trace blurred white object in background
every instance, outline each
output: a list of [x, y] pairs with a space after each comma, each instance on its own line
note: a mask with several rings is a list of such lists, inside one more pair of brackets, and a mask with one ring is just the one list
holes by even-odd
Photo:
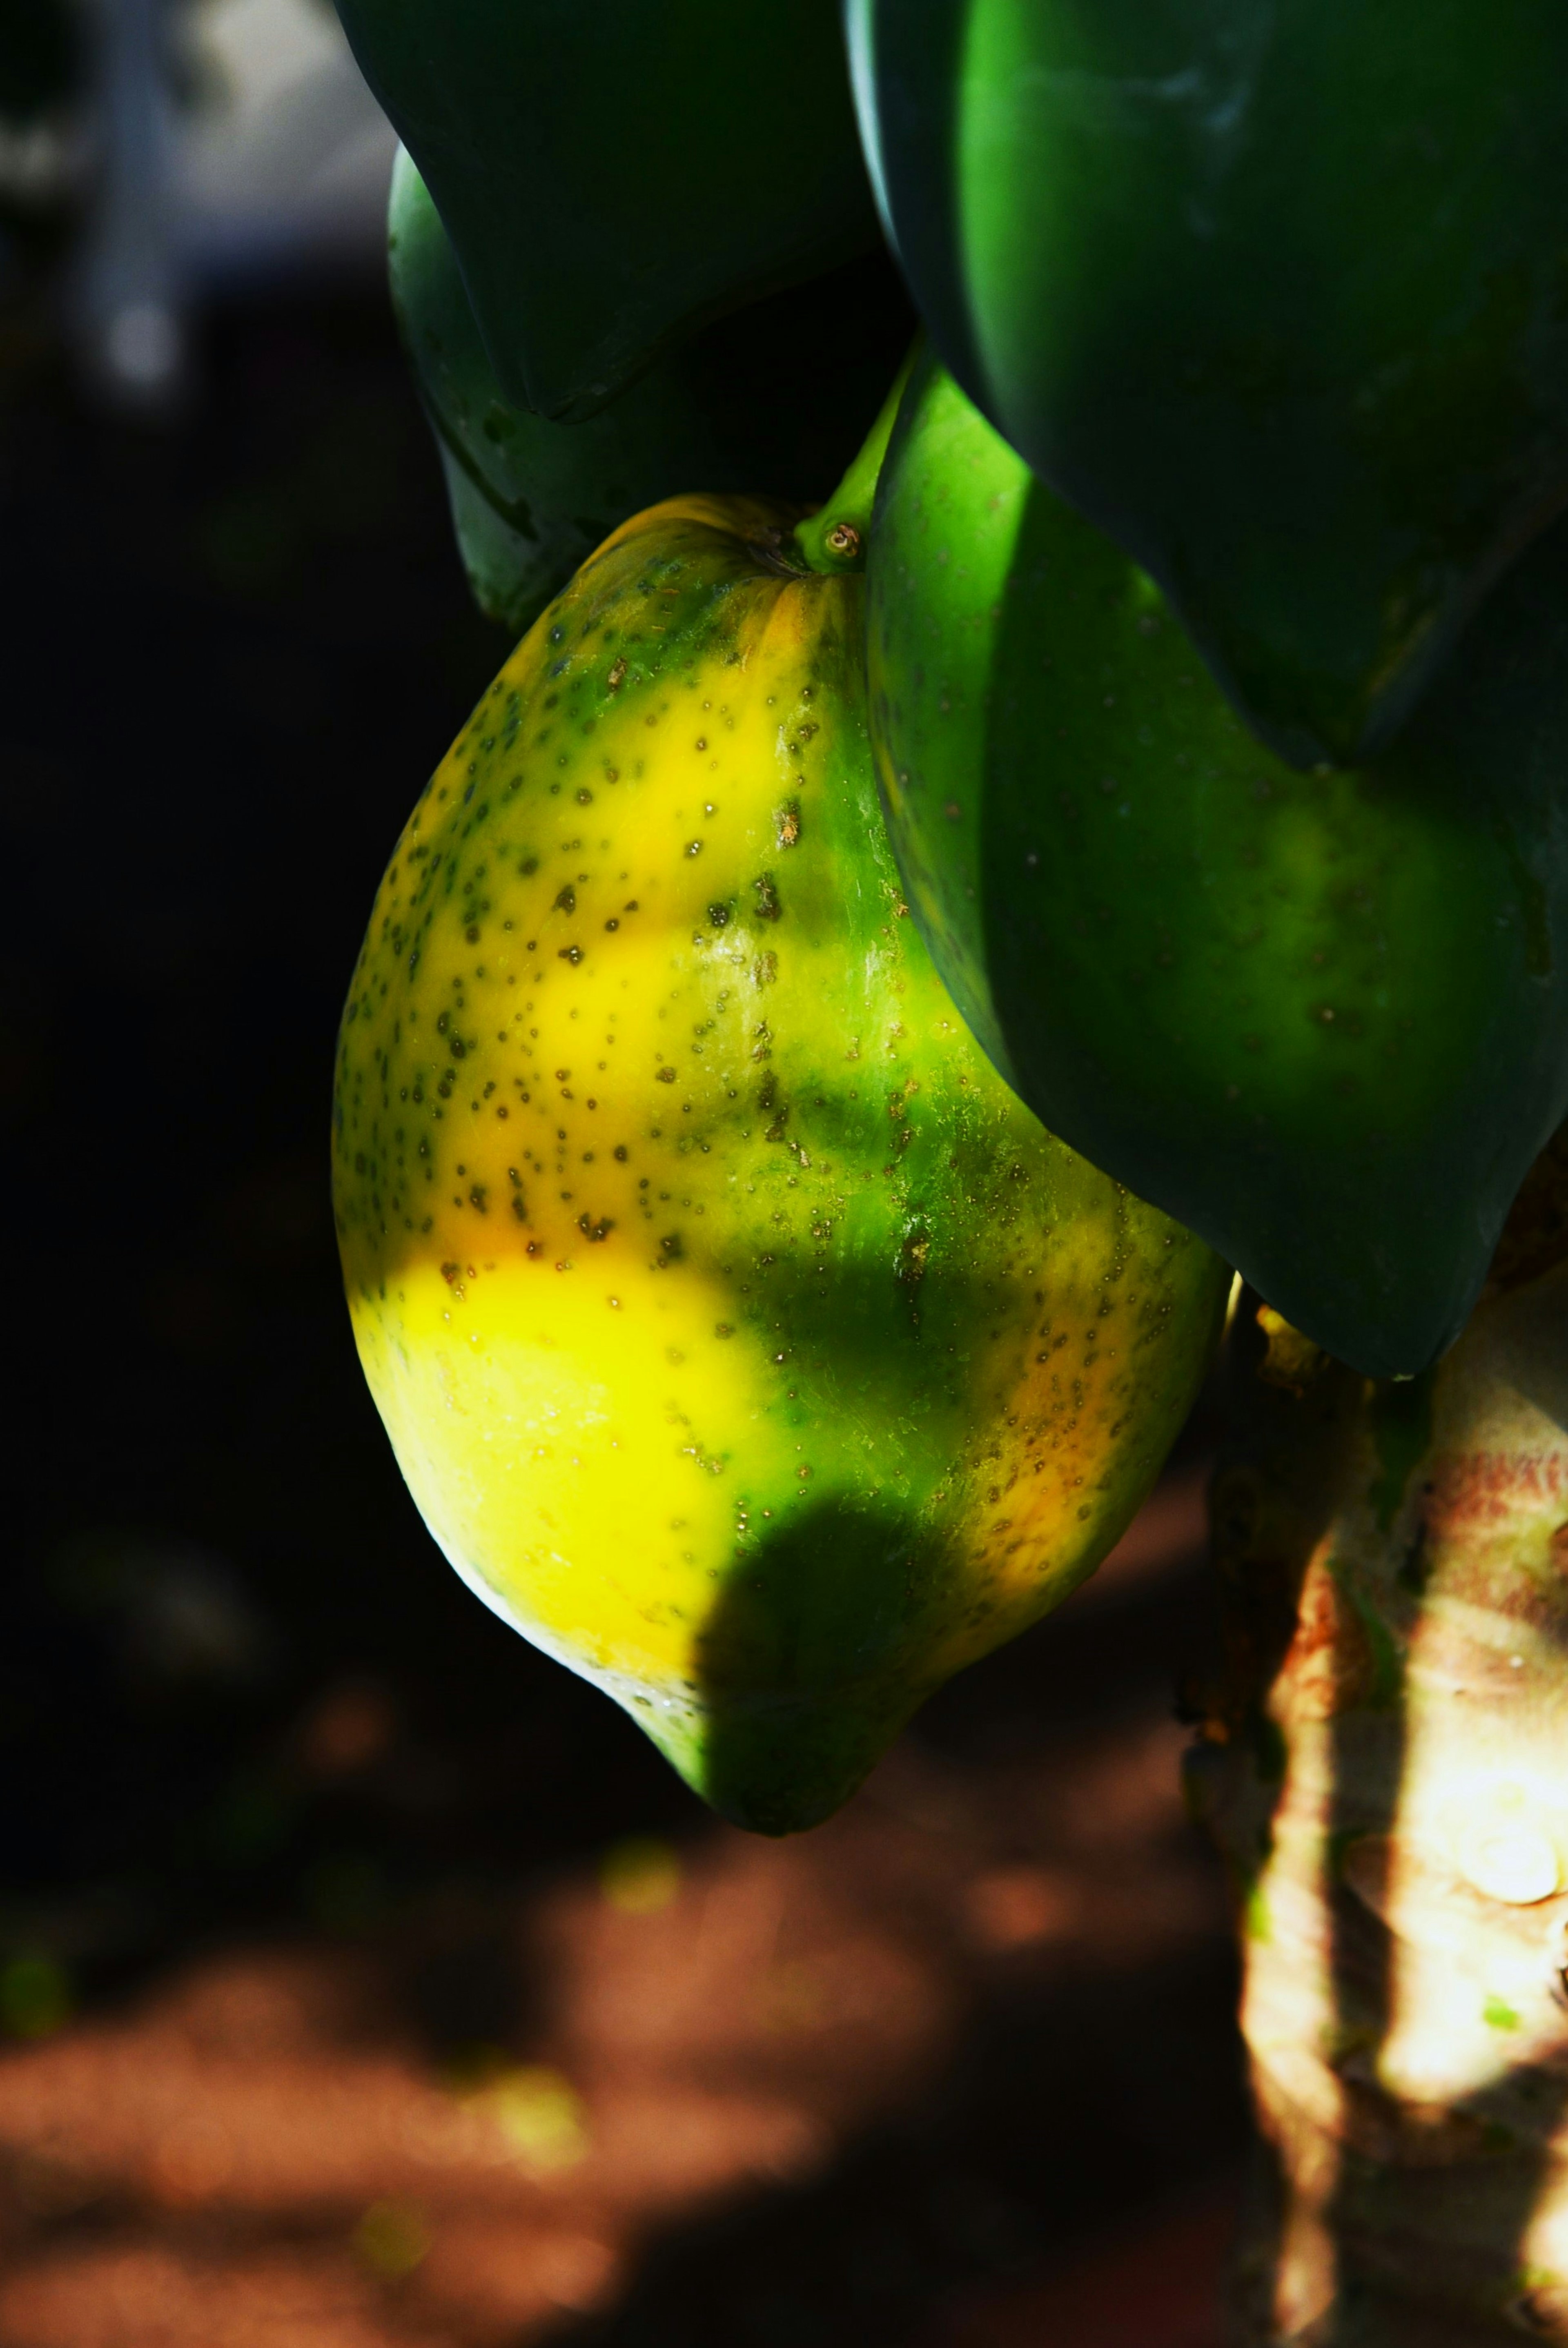
[[189, 309], [206, 296], [237, 283], [328, 268], [380, 267], [395, 137], [360, 76], [326, 0], [92, 0], [88, 26], [93, 62], [82, 181], [86, 208], [70, 311], [87, 374], [103, 395], [148, 412], [174, 405], [186, 386]]
[[211, 283], [242, 271], [286, 269], [315, 261], [383, 262], [388, 187], [396, 137], [363, 80], [327, 0], [201, 0], [189, 14], [199, 81], [196, 101], [181, 118], [176, 147], [177, 233], [181, 261], [197, 283]]
[[166, 60], [166, 18], [161, 0], [95, 0], [88, 17], [90, 42], [88, 207], [79, 251], [72, 308], [84, 361], [94, 384], [132, 404], [154, 407], [174, 396], [183, 375], [182, 289], [176, 256], [172, 101]]

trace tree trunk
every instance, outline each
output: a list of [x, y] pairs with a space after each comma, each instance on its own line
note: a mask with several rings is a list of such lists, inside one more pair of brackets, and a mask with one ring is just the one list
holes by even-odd
[[1433, 1373], [1408, 1384], [1372, 1384], [1329, 1359], [1244, 1293], [1226, 1341], [1232, 1435], [1212, 1488], [1212, 1520], [1222, 1594], [1223, 1664], [1216, 1685], [1198, 1693], [1190, 1794], [1233, 1872], [1244, 1953], [1243, 2018], [1263, 2147], [1233, 2296], [1233, 2338], [1246, 2348], [1473, 2348], [1529, 2336], [1568, 2343], [1568, 1151], [1560, 1141], [1537, 1162], [1466, 1334]]

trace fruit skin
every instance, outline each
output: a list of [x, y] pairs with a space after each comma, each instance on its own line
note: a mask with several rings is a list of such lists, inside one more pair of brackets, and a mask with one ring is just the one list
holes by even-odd
[[806, 279], [879, 241], [854, 121], [835, 0], [602, 0], [592, 8], [573, 0], [339, 0], [338, 13], [363, 73], [420, 169], [454, 242], [486, 349], [508, 399], [560, 421], [590, 417], [635, 377], [664, 345], [739, 304]]
[[365, 1370], [416, 1500], [453, 1565], [506, 1620], [622, 1702], [707, 1798], [748, 1827], [782, 1833], [828, 1815], [934, 1685], [1054, 1605], [1102, 1557], [1146, 1492], [1202, 1375], [1228, 1275], [1206, 1249], [1045, 1134], [976, 1051], [903, 911], [865, 745], [861, 578], [791, 573], [779, 557], [794, 511], [756, 500], [674, 499], [616, 532], [516, 650], [427, 789], [392, 859], [351, 988], [340, 1043], [335, 1149], [337, 1218], [351, 1310]]
[[1250, 738], [1206, 674], [1152, 580], [1031, 475], [934, 362], [911, 381], [880, 481], [868, 568], [868, 652], [873, 747], [908, 899], [947, 983], [993, 1059], [1056, 1133], [1207, 1238], [1286, 1318], [1339, 1357], [1374, 1376], [1417, 1373], [1452, 1342], [1479, 1291], [1504, 1215], [1527, 1167], [1568, 1106], [1568, 529], [1546, 535], [1498, 589], [1418, 717], [1385, 759], [1358, 771], [1299, 775]]
[[862, 127], [895, 243], [936, 345], [964, 388], [1037, 472], [1153, 572], [1243, 716], [1293, 763], [1350, 762], [1380, 749], [1408, 716], [1498, 572], [1568, 495], [1568, 309], [1561, 291], [1568, 231], [1568, 14], [1557, 9], [1430, 0], [1217, 0], [1202, 7], [1131, 0], [848, 0]]
[[801, 289], [750, 305], [662, 357], [603, 412], [582, 424], [554, 424], [505, 400], [489, 362], [449, 240], [411, 157], [403, 149], [395, 160], [388, 211], [388, 273], [395, 314], [442, 460], [459, 546], [479, 607], [518, 636], [616, 525], [648, 506], [700, 480], [712, 491], [749, 491], [764, 481], [803, 501], [821, 494], [861, 440], [914, 329], [913, 314], [885, 252], [850, 263]]

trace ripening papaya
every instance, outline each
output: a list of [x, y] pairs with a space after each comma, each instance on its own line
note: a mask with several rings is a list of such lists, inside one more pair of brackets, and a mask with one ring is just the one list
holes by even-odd
[[862, 582], [842, 525], [821, 572], [806, 566], [794, 509], [755, 499], [672, 499], [615, 531], [520, 644], [434, 776], [393, 853], [347, 997], [336, 1075], [334, 1189], [346, 1287], [362, 1364], [412, 1493], [451, 1564], [504, 1620], [621, 1702], [706, 1798], [747, 1827], [783, 1833], [828, 1815], [936, 1684], [1054, 1606], [1104, 1555], [1149, 1488], [1202, 1375], [1230, 1274], [1204, 1245], [1057, 1142], [1008, 1091], [974, 1044], [908, 917], [877, 803], [865, 723]]
[[1264, 748], [1233, 715], [1154, 579], [1031, 473], [934, 360], [911, 379], [880, 480], [868, 564], [868, 656], [873, 748], [909, 901], [945, 981], [994, 1061], [1057, 1134], [1208, 1239], [1294, 1326], [1368, 1375], [1410, 1375], [1428, 1366], [1464, 1325], [1519, 1182], [1568, 1104], [1568, 526], [1545, 533], [1494, 591], [1409, 726], [1382, 757], [1356, 769], [1301, 773]]
[[512, 404], [556, 420], [583, 419], [605, 406], [665, 348], [729, 309], [808, 279], [881, 241], [853, 116], [836, 0], [602, 0], [593, 8], [548, 0], [338, 0], [338, 14], [364, 75], [418, 167], [454, 243], [479, 329], [502, 393]]
[[1249, 724], [1293, 764], [1356, 763], [1386, 746], [1426, 691], [1491, 582], [1568, 497], [1568, 13], [1482, 0], [1220, 0], [1201, 8], [1080, 0], [848, 0], [862, 124], [895, 244], [939, 350], [965, 390], [1037, 473], [1147, 569]]
[[479, 607], [518, 637], [614, 528], [635, 513], [700, 481], [712, 491], [749, 491], [764, 482], [801, 503], [821, 497], [863, 439], [915, 325], [894, 266], [884, 252], [849, 263], [789, 294], [769, 297], [711, 324], [662, 357], [605, 408], [583, 423], [555, 424], [514, 405], [500, 391], [473, 316], [454, 250], [412, 159], [401, 149], [394, 164], [388, 215], [388, 271], [394, 312], [442, 461], [459, 548]]

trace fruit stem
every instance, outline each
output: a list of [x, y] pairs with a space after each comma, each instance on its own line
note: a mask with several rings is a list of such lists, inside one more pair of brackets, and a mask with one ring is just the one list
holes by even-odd
[[832, 495], [793, 532], [799, 555], [812, 572], [830, 575], [864, 571], [876, 486], [903, 393], [923, 339], [917, 335], [867, 437]]

